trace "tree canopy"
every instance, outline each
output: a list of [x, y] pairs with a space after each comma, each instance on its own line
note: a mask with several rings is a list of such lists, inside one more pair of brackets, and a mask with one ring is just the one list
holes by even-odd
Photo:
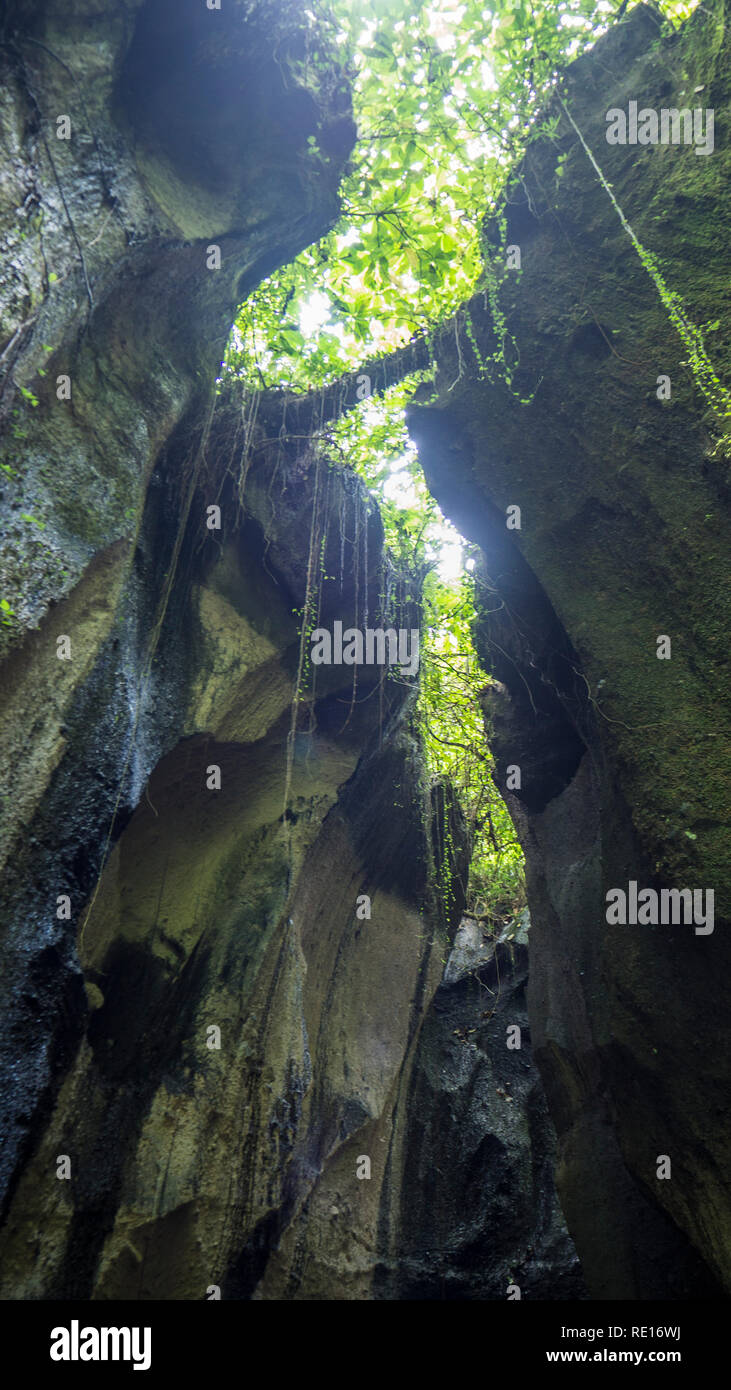
[[[627, 14], [628, 0], [433, 0], [417, 5], [404, 0], [314, 0], [305, 13], [312, 32], [304, 68], [318, 68], [322, 32], [334, 39], [352, 87], [358, 139], [341, 191], [341, 217], [329, 235], [270, 277], [240, 309], [221, 372], [224, 384], [240, 380], [246, 393], [284, 387], [299, 393], [323, 387], [377, 355], [397, 352], [419, 335], [427, 337], [485, 283], [484, 227], [533, 133], [546, 126], [544, 111], [563, 67]], [[507, 811], [492, 783], [479, 694], [488, 679], [474, 651], [475, 561], [431, 499], [404, 424], [404, 405], [422, 372], [328, 423], [321, 441], [330, 456], [361, 474], [378, 497], [390, 547], [422, 581], [423, 634], [419, 710], [422, 737], [433, 777], [448, 777], [456, 789], [474, 836], [469, 906], [497, 917], [523, 905], [521, 855]], [[671, 25], [685, 19], [695, 6], [684, 0], [665, 0], [658, 8], [659, 22]], [[310, 136], [311, 154], [327, 159]]]
[[[318, 65], [317, 36], [323, 29], [333, 34], [351, 83], [359, 138], [341, 192], [342, 215], [331, 233], [269, 279], [242, 308], [231, 340], [226, 369], [271, 385], [305, 388], [326, 382], [374, 353], [395, 348], [446, 318], [475, 291], [483, 266], [481, 232], [485, 216], [495, 205], [535, 126], [561, 71], [628, 7], [624, 0], [495, 0], [487, 7], [478, 0], [434, 0], [414, 6], [411, 0], [315, 0], [306, 12], [314, 34], [307, 64]], [[665, 0], [660, 7], [670, 24], [686, 17], [694, 7], [685, 0]]]

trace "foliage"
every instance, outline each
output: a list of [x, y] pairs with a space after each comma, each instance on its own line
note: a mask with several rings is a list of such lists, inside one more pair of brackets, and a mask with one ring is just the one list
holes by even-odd
[[727, 457], [731, 452], [731, 394], [722, 384], [708, 355], [705, 344], [704, 332], [717, 331], [718, 321], [699, 327], [692, 321], [680, 295], [668, 286], [662, 273], [657, 257], [641, 244], [619, 204], [596, 159], [571, 115], [565, 111], [572, 125], [640, 260], [656, 289], [663, 305], [688, 354], [686, 363], [699, 389], [716, 415], [722, 432], [717, 446]]
[[[404, 420], [403, 403], [413, 392], [418, 378], [411, 377], [378, 400], [369, 400], [330, 426], [325, 441], [328, 455], [357, 472], [377, 493], [388, 549], [421, 587], [422, 626], [417, 717], [429, 772], [434, 782], [449, 781], [456, 791], [470, 831], [472, 854], [468, 892], [468, 908], [497, 918], [515, 913], [525, 902], [522, 855], [508, 812], [491, 779], [492, 760], [487, 748], [480, 694], [490, 679], [480, 666], [471, 637], [475, 614], [473, 558], [457, 533], [446, 523], [428, 489]], [[446, 546], [465, 552], [466, 563], [456, 578], [440, 575]]]
[[[444, 521], [434, 499], [428, 491], [415, 449], [409, 437], [404, 418], [404, 406], [426, 373], [411, 375], [380, 398], [372, 398], [333, 422], [324, 435], [329, 455], [342, 465], [356, 471], [377, 495], [388, 546], [396, 563], [416, 571], [424, 565], [435, 565], [439, 561], [447, 533]], [[452, 532], [455, 543], [460, 542], [456, 532]]]
[[[621, 6], [608, 0], [497, 0], [488, 8], [478, 0], [427, 0], [312, 0], [311, 24], [330, 29], [352, 82], [359, 137], [341, 192], [342, 215], [333, 232], [263, 284], [239, 313], [223, 370], [268, 384], [308, 389], [336, 377], [375, 352], [391, 350], [450, 315], [473, 293], [483, 271], [480, 237], [485, 213], [494, 209], [510, 169], [517, 163], [562, 66], [597, 38]], [[682, 19], [692, 7], [683, 0], [667, 0], [662, 7], [667, 15]]]
[[489, 679], [481, 668], [471, 639], [474, 620], [474, 580], [469, 570], [462, 574], [458, 582], [447, 586], [432, 570], [424, 582], [422, 656], [418, 711], [427, 763], [434, 778], [447, 779], [456, 791], [468, 823], [472, 848], [467, 910], [487, 914], [494, 920], [513, 915], [525, 902], [522, 853], [507, 809], [492, 781], [492, 759], [486, 744], [481, 694]]
[[[304, 391], [319, 388], [377, 354], [391, 351], [454, 315], [479, 285], [485, 289], [496, 328], [501, 369], [510, 386], [509, 338], [499, 304], [499, 273], [481, 241], [485, 217], [494, 214], [507, 179], [535, 130], [561, 68], [628, 8], [623, 0], [496, 0], [488, 7], [476, 0], [312, 0], [307, 15], [315, 31], [325, 25], [340, 48], [353, 89], [359, 139], [341, 190], [342, 215], [334, 231], [264, 283], [239, 313], [223, 366], [223, 378]], [[380, 401], [370, 400], [327, 428], [326, 453], [358, 471], [377, 493], [390, 550], [423, 585], [423, 627], [418, 715], [432, 777], [452, 780], [474, 836], [469, 906], [490, 916], [517, 910], [525, 901], [521, 854], [507, 811], [492, 784], [480, 696], [488, 678], [480, 668], [471, 638], [476, 609], [469, 556], [458, 578], [440, 574], [446, 546], [460, 544], [428, 492], [404, 425], [403, 406], [418, 380], [412, 376]], [[686, 0], [668, 0], [660, 6], [670, 22], [685, 19], [694, 6]], [[454, 323], [473, 341], [467, 310]]]

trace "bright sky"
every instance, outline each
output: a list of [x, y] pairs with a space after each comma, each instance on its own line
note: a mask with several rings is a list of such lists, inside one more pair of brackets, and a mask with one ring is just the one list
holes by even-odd
[[[439, 550], [438, 574], [445, 583], [454, 583], [465, 568], [462, 539], [454, 528], [439, 512], [439, 517], [427, 529], [427, 537]], [[315, 290], [300, 308], [299, 319], [300, 332], [307, 338], [315, 337], [327, 325], [329, 331], [338, 333], [340, 326], [335, 322], [330, 322], [330, 300], [324, 292]], [[403, 454], [389, 465], [390, 478], [383, 484], [382, 492], [395, 504], [408, 508], [419, 504], [419, 494], [408, 471], [406, 458]]]
[[[428, 528], [426, 535], [431, 542], [439, 547], [439, 561], [437, 565], [437, 574], [446, 583], [453, 583], [458, 579], [464, 568], [463, 542], [457, 531], [439, 512], [438, 517]], [[390, 478], [383, 484], [382, 491], [393, 502], [406, 508], [418, 505], [419, 495], [408, 472], [406, 456], [402, 456], [393, 461], [390, 467]]]

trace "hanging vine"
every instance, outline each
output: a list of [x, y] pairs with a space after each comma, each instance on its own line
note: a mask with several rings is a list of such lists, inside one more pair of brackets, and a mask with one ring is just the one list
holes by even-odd
[[662, 274], [656, 257], [642, 245], [632, 228], [603, 172], [563, 99], [559, 103], [576, 134], [645, 270], [652, 281], [671, 322], [680, 337], [688, 355], [687, 365], [697, 386], [718, 419], [722, 433], [716, 448], [726, 456], [731, 456], [731, 393], [723, 386], [707, 353], [702, 331], [691, 319], [679, 294], [668, 286]]

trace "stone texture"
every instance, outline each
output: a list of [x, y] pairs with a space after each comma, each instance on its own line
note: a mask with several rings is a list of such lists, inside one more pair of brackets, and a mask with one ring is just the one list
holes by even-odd
[[[465, 332], [461, 377], [452, 335], [442, 338], [436, 400], [413, 406], [409, 421], [431, 489], [454, 523], [484, 550], [483, 595], [478, 641], [498, 682], [484, 699], [498, 775], [526, 851], [531, 919], [530, 1011], [533, 1045], [559, 1136], [558, 1188], [592, 1296], [610, 1298], [709, 1297], [729, 1282], [728, 1092], [729, 1030], [723, 983], [729, 968], [728, 705], [728, 546], [723, 531], [728, 441], [687, 366], [688, 354], [567, 117], [557, 104], [555, 135], [536, 134], [505, 204], [505, 243], [521, 246], [522, 273], [507, 272], [496, 296], [508, 328], [502, 344], [514, 369], [511, 390], [497, 363], [482, 377]], [[664, 277], [696, 324], [721, 321], [728, 304], [728, 31], [723, 4], [700, 7], [678, 35], [663, 38], [655, 11], [641, 6], [568, 71], [563, 99], [641, 243], [659, 256]], [[656, 109], [700, 102], [716, 110], [716, 150], [706, 158], [685, 146], [609, 146], [605, 112], [632, 99]], [[608, 928], [604, 893], [632, 879], [646, 886], [714, 888], [716, 931], [701, 937], [689, 926]], [[468, 306], [482, 360], [500, 349], [488, 291]], [[721, 380], [728, 381], [729, 335], [724, 326], [705, 337]], [[659, 374], [670, 374], [673, 397], [663, 405], [655, 393]], [[656, 659], [657, 635], [672, 636], [672, 660]], [[672, 1181], [655, 1177], [660, 1153], [672, 1158]], [[522, 507], [522, 530], [506, 529], [507, 507]], [[508, 791], [509, 765], [522, 768], [522, 789]], [[486, 231], [493, 248], [499, 243], [498, 219]]]
[[[448, 903], [432, 847], [446, 807], [456, 845], [464, 833], [449, 788], [428, 786], [413, 720], [413, 687], [325, 668], [293, 721], [303, 609], [361, 624], [367, 614], [414, 626], [400, 577], [385, 558], [379, 512], [356, 481], [302, 443], [265, 444], [229, 401], [213, 406], [213, 382], [235, 304], [270, 270], [328, 227], [354, 129], [336, 61], [305, 78], [299, 7], [233, 3], [211, 17], [196, 3], [16, 3], [6, 27], [0, 214], [5, 433], [3, 580], [13, 608], [1, 673], [9, 783], [3, 807], [3, 1158], [2, 1297], [203, 1299], [210, 1283], [237, 1299], [501, 1299], [513, 1278], [531, 1298], [583, 1298], [575, 1251], [555, 1202], [553, 1133], [532, 1058], [538, 1062], [558, 1135], [557, 1186], [593, 1297], [713, 1296], [725, 1277], [723, 924], [707, 939], [681, 928], [611, 935], [603, 922], [603, 891], [630, 878], [713, 884], [723, 910], [719, 700], [727, 641], [719, 610], [721, 460], [661, 309], [570, 129], [534, 143], [508, 213], [510, 239], [525, 244], [523, 279], [500, 290], [521, 352], [520, 393], [538, 387], [531, 407], [470, 369], [460, 377], [441, 340], [443, 394], [411, 418], [435, 495], [485, 554], [488, 592], [479, 638], [500, 684], [485, 698], [501, 786], [509, 762], [525, 769], [521, 796], [506, 794], [527, 850], [531, 912], [530, 1021], [525, 1011], [525, 922], [494, 948], [454, 941], [464, 903]], [[714, 318], [726, 289], [721, 231], [711, 216], [725, 169], [720, 123], [718, 160], [683, 151], [601, 151], [618, 196], [684, 288], [685, 255], [704, 255], [692, 284], [697, 318]], [[567, 90], [578, 124], [599, 148], [605, 107], [639, 90], [659, 102], [693, 81], [721, 108], [728, 71], [718, 8], [666, 45], [644, 9], [573, 70]], [[653, 650], [657, 631], [673, 633], [674, 661], [661, 678]], [[653, 402], [660, 366], [674, 377], [671, 409]], [[470, 307], [479, 339], [495, 345], [480, 299]], [[656, 1153], [673, 1155], [673, 1182], [655, 1182]], [[75, 139], [55, 144], [55, 116], [68, 110]], [[523, 506], [523, 532], [505, 533], [504, 508]], [[209, 240], [221, 243], [222, 271], [203, 270]], [[223, 532], [204, 526], [211, 499], [222, 504]], [[72, 635], [73, 662], [57, 662], [56, 636]], [[72, 403], [55, 400], [56, 376], [71, 374]], [[503, 1045], [510, 1022], [524, 1030], [520, 1053]], [[55, 1178], [58, 1154], [71, 1157], [71, 1181]], [[56, 917], [57, 894], [72, 898], [71, 921]], [[221, 767], [221, 791], [205, 786], [211, 765]], [[359, 895], [371, 898], [371, 918], [355, 916]], [[556, 158], [570, 154], [554, 198]], [[206, 120], [191, 124], [188, 91]], [[310, 132], [326, 158], [307, 155]]]
[[[370, 506], [360, 483], [310, 457], [289, 458], [273, 449], [249, 470], [245, 520], [217, 542], [210, 538], [189, 591], [186, 626], [161, 641], [162, 658], [173, 645], [190, 679], [176, 687], [180, 740], [159, 759], [78, 915], [80, 964], [70, 1016], [56, 1023], [65, 1044], [60, 1088], [33, 1135], [34, 1147], [13, 1189], [2, 1238], [5, 1297], [202, 1298], [212, 1282], [228, 1297], [370, 1297], [381, 1236], [379, 1198], [398, 1097], [425, 1005], [441, 975], [439, 877], [431, 866], [432, 798], [410, 723], [414, 686], [362, 675], [355, 705], [350, 667], [330, 668], [293, 728], [290, 715], [308, 562], [302, 546], [315, 514], [314, 553], [322, 558], [321, 620], [363, 608], [365, 596], [386, 591], [382, 543], [368, 548], [369, 583], [362, 582], [366, 543], [348, 546], [348, 568], [337, 575], [338, 520], [347, 494], [356, 514], [368, 518]], [[237, 483], [226, 477], [228, 435], [215, 436], [224, 515], [236, 518]], [[195, 502], [181, 572], [202, 540], [204, 494]], [[71, 1182], [54, 1178], [57, 1154], [72, 1158]], [[277, 469], [277, 519], [270, 517], [267, 483]], [[356, 1158], [372, 1158], [370, 1183], [356, 1178]], [[354, 910], [359, 894], [370, 897], [371, 918], [361, 921]], [[207, 789], [208, 768], [221, 768], [221, 791]], [[383, 621], [411, 622], [413, 614], [393, 608]], [[210, 1027], [220, 1028], [220, 1049], [209, 1047]]]
[[[441, 982], [426, 1015], [411, 1075], [398, 1233], [389, 1274], [380, 1281], [381, 1296], [415, 1299], [504, 1300], [510, 1284], [518, 1284], [523, 1299], [569, 1300], [587, 1297], [578, 1260], [566, 1229], [554, 1185], [555, 1138], [538, 1072], [533, 1061], [525, 994], [528, 971], [527, 945], [486, 942], [478, 924], [463, 918]], [[508, 1028], [520, 1028], [520, 1046], [507, 1047]]]
[[[3, 910], [5, 1105], [2, 1188], [5, 1193], [47, 1112], [83, 1029], [81, 981], [71, 931], [93, 886], [111, 825], [115, 836], [135, 808], [152, 767], [183, 735], [193, 669], [188, 645], [198, 630], [189, 597], [190, 555], [182, 576], [177, 565], [210, 417], [213, 383], [235, 307], [262, 277], [326, 230], [337, 213], [337, 183], [354, 136], [347, 92], [335, 60], [307, 87], [304, 77], [304, 35], [294, 7], [233, 3], [216, 15], [192, 0], [105, 4], [90, 0], [28, 4], [15, 1], [3, 16], [0, 328], [4, 536], [0, 558], [1, 592], [13, 613], [1, 632], [5, 658], [0, 670], [3, 757], [0, 845], [5, 871]], [[189, 721], [209, 728], [215, 681], [224, 681], [212, 655], [212, 670], [198, 678]], [[214, 645], [231, 615], [214, 592], [202, 598]], [[240, 657], [251, 639], [261, 668], [269, 634], [238, 631]], [[56, 919], [56, 898], [66, 892], [73, 902], [73, 924]], [[207, 247], [215, 237], [222, 248], [221, 271], [206, 269]], [[185, 89], [195, 95], [198, 145], [189, 139], [192, 108], [180, 103]], [[72, 660], [57, 660], [57, 635], [71, 636]], [[71, 378], [71, 401], [57, 400], [57, 376]], [[56, 139], [58, 115], [71, 118], [71, 140]], [[307, 135], [315, 135], [326, 158], [309, 157]], [[220, 708], [222, 736], [236, 711]], [[221, 154], [201, 166], [201, 147]]]

